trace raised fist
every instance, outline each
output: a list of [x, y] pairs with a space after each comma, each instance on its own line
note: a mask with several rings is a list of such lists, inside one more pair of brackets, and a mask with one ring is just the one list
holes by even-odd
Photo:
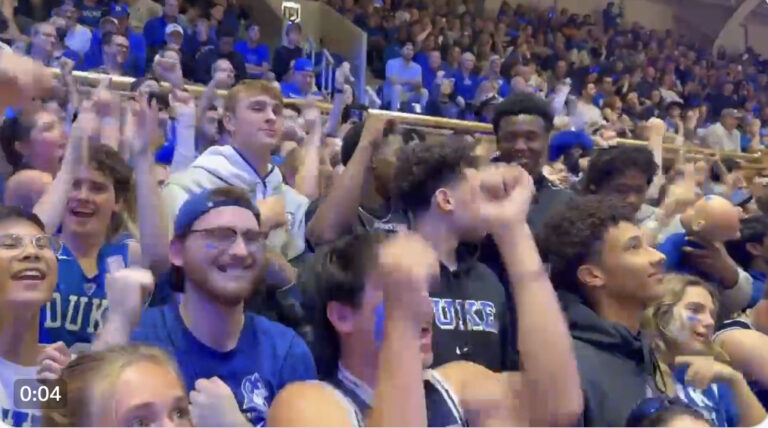
[[666, 132], [666, 126], [665, 122], [661, 119], [657, 118], [651, 118], [647, 123], [649, 134], [651, 138], [663, 138]]
[[0, 54], [0, 84], [2, 88], [3, 100], [8, 105], [23, 105], [33, 98], [43, 98], [49, 95], [53, 88], [53, 80], [52, 73], [40, 63], [16, 53], [6, 51]]
[[415, 233], [400, 233], [381, 244], [378, 248], [377, 255], [377, 264], [372, 277], [376, 287], [383, 288], [386, 312], [396, 312], [401, 317], [406, 317], [414, 321], [419, 325], [431, 321], [432, 311], [428, 303], [428, 294], [430, 283], [439, 277], [439, 260], [435, 251], [425, 240]]
[[107, 274], [106, 279], [106, 291], [109, 308], [109, 317], [115, 317], [131, 326], [135, 326], [138, 322], [140, 318], [144, 300], [150, 295], [154, 288], [154, 279], [150, 271], [142, 268], [135, 267], [131, 267], [120, 270], [116, 272]]
[[47, 345], [37, 358], [38, 369], [36, 377], [40, 380], [53, 380], [58, 379], [61, 375], [63, 368], [66, 367], [73, 358], [69, 350], [63, 342], [60, 341], [50, 345]]
[[286, 212], [286, 202], [284, 197], [280, 196], [272, 196], [267, 198], [257, 201], [257, 205], [260, 212], [261, 222], [260, 227], [262, 231], [267, 232], [285, 226], [288, 222], [288, 218]]
[[535, 190], [531, 176], [523, 169], [517, 165], [499, 164], [494, 164], [478, 169], [469, 169], [464, 172], [472, 190], [472, 200], [478, 223], [488, 225], [491, 231], [497, 231], [513, 224], [520, 224], [526, 222], [528, 212]]
[[190, 415], [195, 427], [238, 427], [251, 426], [240, 411], [236, 398], [230, 388], [218, 377], [207, 379], [198, 379], [189, 395], [190, 407]]

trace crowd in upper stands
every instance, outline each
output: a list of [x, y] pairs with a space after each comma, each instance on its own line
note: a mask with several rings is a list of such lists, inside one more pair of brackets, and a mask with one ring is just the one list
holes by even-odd
[[135, 0], [125, 3], [77, 0], [33, 2], [21, 0], [12, 11], [6, 6], [4, 28], [15, 49], [54, 67], [63, 62], [74, 69], [137, 77], [156, 77], [154, 62], [167, 58], [180, 58], [184, 81], [227, 88], [227, 78], [213, 79], [219, 72], [232, 75], [235, 83], [247, 78], [279, 82], [284, 96], [291, 98], [331, 98], [335, 90], [346, 93], [349, 103], [443, 117], [490, 122], [494, 105], [511, 93], [530, 92], [549, 100], [559, 117], [558, 129], [579, 129], [609, 140], [616, 137], [647, 138], [644, 122], [651, 117], [663, 117], [670, 131], [688, 142], [724, 151], [753, 152], [760, 150], [768, 137], [768, 101], [765, 94], [768, 78], [765, 61], [749, 47], [745, 52], [713, 51], [671, 30], [650, 30], [626, 19], [616, 2], [608, 2], [599, 18], [567, 11], [503, 3], [496, 17], [486, 18], [471, 0], [405, 1], [328, 1], [329, 5], [363, 29], [368, 35], [367, 61], [375, 93], [355, 94], [350, 87], [319, 89], [318, 65], [305, 54], [301, 24], [287, 26], [282, 45], [272, 49], [260, 41], [258, 17], [251, 18], [237, 1], [169, 1], [158, 4], [151, 0]]
[[[591, 16], [503, 4], [496, 20], [482, 18], [474, 1], [328, 1], [331, 6], [369, 33], [370, 87], [380, 77], [382, 90], [355, 94], [349, 62], [337, 63], [330, 94], [316, 81], [316, 64], [305, 54], [301, 24], [287, 23], [282, 45], [272, 51], [260, 42], [260, 27], [235, 0], [179, 4], [178, 0], [136, 0], [120, 3], [20, 0], [18, 4], [1, 3], [8, 46], [0, 50], [0, 178], [0, 422], [13, 426], [754, 426], [768, 418], [768, 168], [762, 162], [763, 129], [760, 119], [768, 79], [755, 52], [710, 55], [671, 32], [644, 31], [608, 1], [599, 27]], [[410, 126], [405, 118], [365, 107], [380, 107], [489, 122], [494, 136]], [[114, 91], [112, 76], [135, 76], [127, 90]], [[75, 70], [93, 70], [99, 84], [77, 81]], [[324, 115], [312, 98], [329, 98], [330, 110]], [[619, 145], [620, 136], [643, 140]], [[755, 152], [746, 159], [728, 152]]]

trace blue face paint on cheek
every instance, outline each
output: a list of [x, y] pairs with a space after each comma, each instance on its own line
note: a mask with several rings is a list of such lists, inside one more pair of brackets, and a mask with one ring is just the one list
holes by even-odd
[[209, 251], [214, 251], [216, 250], [216, 246], [215, 245], [210, 243], [206, 243], [205, 245], [205, 249]]
[[374, 341], [378, 347], [383, 343], [384, 337], [384, 325], [385, 317], [384, 304], [382, 300], [374, 309]]

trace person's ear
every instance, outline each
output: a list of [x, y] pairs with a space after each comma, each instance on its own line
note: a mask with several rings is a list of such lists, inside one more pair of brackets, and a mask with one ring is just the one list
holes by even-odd
[[350, 307], [339, 302], [332, 301], [327, 304], [326, 311], [326, 315], [328, 319], [338, 333], [350, 333], [354, 328], [354, 323], [356, 318], [354, 310]]
[[700, 219], [694, 219], [691, 226], [693, 231], [697, 233], [703, 231], [706, 225], [706, 221], [704, 219], [698, 218]]
[[599, 288], [605, 286], [605, 275], [601, 268], [595, 265], [590, 264], [586, 264], [580, 266], [577, 270], [577, 276], [580, 282], [586, 286], [592, 288]]
[[455, 208], [455, 202], [448, 189], [444, 188], [439, 188], [435, 193], [434, 198], [434, 202], [439, 210], [443, 212], [452, 212]]
[[14, 144], [15, 149], [24, 157], [27, 157], [29, 152], [28, 148], [28, 144], [24, 143], [25, 142], [16, 141]]
[[235, 123], [234, 115], [230, 112], [224, 112], [222, 119], [225, 128], [228, 132], [233, 133], [235, 128]]
[[169, 248], [169, 259], [172, 265], [183, 267], [184, 263], [183, 251], [183, 247], [184, 243], [180, 238], [175, 238], [171, 240]]
[[753, 256], [761, 256], [763, 252], [762, 244], [754, 242], [750, 242], [746, 244], [746, 248], [749, 253]]

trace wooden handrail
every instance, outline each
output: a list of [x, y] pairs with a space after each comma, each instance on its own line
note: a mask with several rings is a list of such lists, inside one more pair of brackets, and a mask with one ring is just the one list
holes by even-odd
[[[396, 120], [401, 124], [427, 128], [449, 129], [455, 131], [489, 134], [494, 133], [491, 124], [484, 123], [412, 114], [372, 109], [367, 112], [371, 115], [379, 115]], [[768, 152], [749, 154], [723, 152], [719, 154], [723, 158], [731, 158], [740, 160], [750, 169], [768, 169]], [[106, 76], [102, 74], [77, 71], [73, 71], [73, 76], [78, 84], [95, 88]], [[123, 92], [128, 92], [135, 78], [120, 76], [112, 76], [110, 85], [111, 89]], [[685, 146], [686, 153], [711, 157], [718, 156], [716, 151], [704, 148]], [[185, 85], [185, 89], [194, 96], [199, 96], [203, 94], [206, 86], [191, 84], [193, 85]], [[648, 145], [645, 141], [629, 139], [617, 139], [618, 144], [635, 145]], [[672, 144], [664, 144], [664, 152], [679, 153], [680, 146]], [[315, 104], [322, 112], [327, 114], [331, 109], [331, 103], [320, 102]], [[306, 100], [284, 99], [285, 104], [301, 106]], [[54, 76], [59, 77], [62, 73], [57, 69], [51, 69]], [[161, 86], [170, 91], [170, 86], [164, 82]], [[218, 94], [222, 96], [226, 95], [226, 91], [219, 90]]]

